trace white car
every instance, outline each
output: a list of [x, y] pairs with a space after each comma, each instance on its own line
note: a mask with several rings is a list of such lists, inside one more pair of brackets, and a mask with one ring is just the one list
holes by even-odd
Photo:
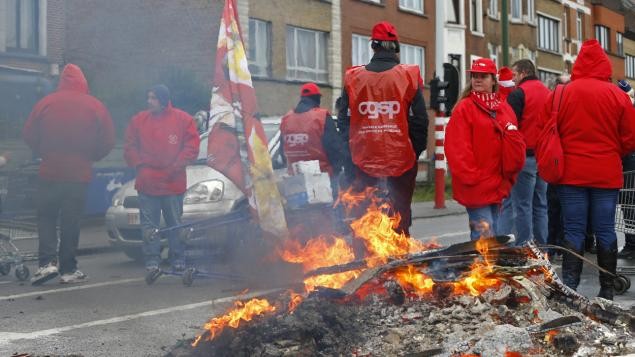
[[[199, 156], [196, 163], [187, 167], [186, 171], [188, 187], [184, 197], [183, 215], [182, 219], [184, 223], [199, 221], [220, 216], [246, 208], [247, 203], [244, 195], [233, 183], [222, 174], [206, 165], [207, 147], [209, 131], [201, 135]], [[135, 180], [131, 180], [123, 185], [114, 196], [111, 205], [106, 212], [105, 221], [110, 243], [114, 246], [121, 248], [126, 255], [135, 260], [142, 260], [142, 239], [137, 191], [134, 189]], [[279, 138], [280, 134], [279, 130], [280, 118], [263, 118], [262, 122], [269, 142], [269, 150], [272, 157], [274, 169], [279, 168], [284, 164], [280, 157]], [[167, 241], [163, 240], [163, 245], [167, 247]]]

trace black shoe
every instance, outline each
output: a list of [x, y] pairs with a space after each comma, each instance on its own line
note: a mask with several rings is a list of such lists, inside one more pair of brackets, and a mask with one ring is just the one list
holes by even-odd
[[617, 252], [617, 258], [622, 259], [624, 259], [635, 260], [635, 247], [628, 246], [624, 246], [621, 251], [620, 250], [618, 254]]
[[617, 260], [617, 241], [611, 247], [607, 248], [599, 246], [598, 249], [597, 261], [599, 266], [613, 274], [601, 272], [599, 273], [600, 291], [598, 296], [609, 300], [613, 300], [614, 294], [614, 276], [616, 272]]
[[[565, 285], [575, 290], [576, 290], [579, 284], [580, 280], [580, 276], [582, 271], [583, 265], [583, 261], [579, 258], [568, 252], [564, 251], [562, 255], [563, 255], [562, 264], [562, 279]], [[566, 248], [582, 256], [584, 255], [584, 249], [580, 250], [575, 249], [573, 245], [565, 241], [563, 245]]]

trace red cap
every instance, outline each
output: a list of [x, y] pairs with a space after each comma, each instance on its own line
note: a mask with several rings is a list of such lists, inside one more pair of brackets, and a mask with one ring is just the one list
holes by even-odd
[[376, 24], [372, 29], [371, 39], [381, 41], [399, 41], [397, 32], [395, 27], [390, 23], [386, 21], [383, 21]]
[[306, 96], [321, 95], [319, 87], [314, 83], [310, 82], [305, 84], [301, 87], [300, 94], [302, 96]]
[[491, 59], [485, 58], [480, 58], [472, 62], [472, 64], [471, 69], [467, 71], [469, 72], [484, 73], [489, 73], [495, 75], [497, 74], [496, 64]]
[[506, 81], [513, 80], [513, 74], [511, 70], [507, 67], [503, 66], [505, 67], [501, 67], [498, 73], [499, 77], [498, 80], [501, 81]]

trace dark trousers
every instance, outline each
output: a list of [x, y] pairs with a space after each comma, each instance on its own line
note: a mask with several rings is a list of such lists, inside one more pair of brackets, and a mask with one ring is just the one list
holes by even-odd
[[548, 233], [547, 242], [548, 244], [562, 246], [564, 238], [564, 231], [562, 219], [560, 202], [557, 191], [557, 185], [549, 184], [547, 190], [548, 214]]
[[355, 173], [355, 181], [353, 184], [355, 191], [361, 192], [367, 187], [377, 187], [379, 190], [387, 193], [387, 198], [390, 202], [395, 212], [400, 214], [401, 220], [396, 230], [399, 233], [403, 233], [409, 236], [409, 228], [412, 222], [411, 204], [415, 186], [418, 167], [416, 163], [413, 167], [400, 176], [379, 178], [368, 175], [360, 169], [356, 168]]
[[[38, 189], [37, 206], [37, 221], [39, 241], [38, 254], [40, 268], [58, 259], [60, 274], [73, 273], [77, 268], [76, 253], [79, 241], [80, 229], [80, 221], [84, 209], [87, 183], [55, 182], [40, 180]], [[58, 251], [58, 219], [59, 221], [59, 254]]]

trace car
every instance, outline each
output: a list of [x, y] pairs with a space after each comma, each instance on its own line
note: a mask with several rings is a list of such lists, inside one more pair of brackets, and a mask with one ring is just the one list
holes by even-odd
[[[206, 164], [207, 150], [209, 131], [205, 131], [201, 136], [201, 141], [198, 159], [194, 164], [187, 166], [186, 173], [188, 186], [184, 195], [183, 214], [182, 219], [184, 223], [200, 221], [225, 215], [245, 208], [248, 204], [245, 196], [239, 188], [222, 174]], [[111, 204], [106, 213], [105, 222], [110, 244], [120, 249], [131, 259], [142, 261], [143, 255], [141, 250], [142, 242], [138, 196], [135, 186], [135, 180], [131, 180], [123, 185], [114, 195]], [[280, 136], [279, 128], [280, 124], [280, 117], [269, 117], [261, 119], [268, 141], [268, 145], [274, 169], [279, 169], [285, 165], [281, 155], [279, 140]], [[162, 245], [167, 247], [167, 241], [163, 238]]]

